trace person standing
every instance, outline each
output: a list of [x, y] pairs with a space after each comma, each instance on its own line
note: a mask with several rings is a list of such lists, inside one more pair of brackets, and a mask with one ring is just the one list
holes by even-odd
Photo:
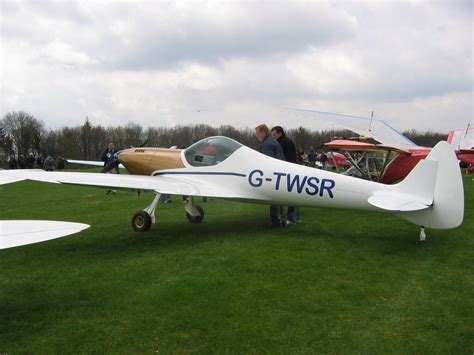
[[20, 169], [25, 169], [26, 167], [26, 160], [24, 156], [22, 155], [20, 155], [18, 159], [18, 165]]
[[[288, 137], [286, 135], [282, 127], [280, 126], [274, 126], [271, 131], [272, 137], [277, 140], [281, 147], [283, 151], [286, 161], [297, 164], [297, 154], [294, 142]], [[292, 206], [288, 206], [287, 215], [287, 223], [291, 224], [300, 223], [301, 219], [299, 207]]]
[[14, 156], [15, 155], [11, 155], [9, 161], [8, 160], [9, 169], [17, 169], [17, 165], [18, 163]]
[[49, 171], [53, 171], [56, 165], [54, 159], [49, 155], [48, 155], [44, 162], [44, 170]]
[[322, 165], [322, 169], [325, 170], [327, 169], [327, 162], [328, 158], [326, 154], [324, 153], [326, 152], [321, 152], [320, 159], [320, 161]]
[[[270, 130], [266, 124], [260, 124], [255, 128], [257, 140], [261, 143], [260, 148], [260, 152], [268, 156], [281, 160], [285, 160], [284, 153], [280, 145], [270, 134]], [[286, 227], [286, 222], [282, 218], [282, 205], [270, 205], [270, 216], [271, 226], [276, 228], [281, 227]]]
[[315, 167], [316, 159], [316, 153], [313, 147], [310, 147], [310, 149], [307, 155], [308, 162], [309, 166], [314, 168]]
[[27, 169], [34, 169], [36, 160], [33, 154], [34, 153], [29, 153], [28, 158], [27, 156], [26, 163]]
[[42, 169], [44, 166], [43, 158], [41, 154], [37, 154], [36, 157], [36, 164], [39, 169]]
[[65, 167], [65, 164], [66, 160], [61, 156], [58, 157], [57, 169], [58, 171], [62, 171]]
[[[117, 150], [115, 150], [114, 143], [110, 142], [107, 147], [103, 153], [100, 160], [104, 161], [104, 167], [105, 167], [110, 164], [115, 160], [115, 155], [117, 152]], [[107, 171], [106, 173], [114, 174], [118, 174], [118, 167], [113, 167], [113, 168]], [[117, 192], [115, 189], [109, 188], [106, 193], [106, 194], [110, 194], [110, 193], [114, 194]]]

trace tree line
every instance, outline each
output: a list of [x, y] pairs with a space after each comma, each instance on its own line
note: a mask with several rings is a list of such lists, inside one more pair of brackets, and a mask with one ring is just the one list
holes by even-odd
[[[84, 124], [72, 127], [65, 127], [54, 129], [48, 129], [42, 121], [28, 113], [20, 111], [7, 113], [0, 122], [0, 147], [2, 151], [2, 161], [7, 160], [10, 155], [17, 157], [31, 153], [55, 157], [61, 156], [69, 159], [98, 160], [108, 143], [113, 142], [117, 148], [126, 148], [144, 145], [152, 147], [172, 147], [185, 148], [202, 138], [218, 135], [230, 137], [249, 147], [257, 148], [258, 144], [253, 128], [242, 128], [238, 129], [229, 125], [214, 127], [205, 124], [185, 125], [178, 125], [174, 127], [153, 127], [143, 128], [139, 123], [129, 123], [123, 126], [104, 127], [100, 125], [95, 125], [86, 117]], [[304, 127], [286, 130], [287, 135], [295, 142], [297, 147], [306, 151], [313, 147], [318, 150], [322, 149], [324, 143], [337, 137], [344, 138], [355, 136], [353, 132], [346, 130], [324, 130], [318, 131], [310, 130]], [[418, 145], [430, 147], [434, 146], [438, 141], [446, 139], [447, 134], [429, 131], [423, 132], [412, 130], [403, 133]]]

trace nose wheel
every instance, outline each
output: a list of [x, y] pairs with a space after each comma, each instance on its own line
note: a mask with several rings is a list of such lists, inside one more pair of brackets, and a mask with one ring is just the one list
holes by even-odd
[[136, 232], [145, 232], [150, 229], [151, 225], [155, 223], [155, 210], [161, 194], [156, 193], [154, 198], [150, 205], [145, 208], [145, 209], [134, 214], [131, 221], [132, 227]]

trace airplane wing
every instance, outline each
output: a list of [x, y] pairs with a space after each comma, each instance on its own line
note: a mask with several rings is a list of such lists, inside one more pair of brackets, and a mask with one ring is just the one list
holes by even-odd
[[285, 108], [290, 112], [308, 117], [316, 118], [331, 122], [350, 130], [360, 135], [373, 138], [382, 144], [401, 148], [416, 147], [417, 145], [412, 141], [399, 132], [384, 121], [373, 118], [368, 118], [341, 114], [312, 110], [292, 108]]
[[[113, 188], [135, 189], [155, 191], [160, 193], [176, 195], [184, 195], [221, 198], [250, 199], [255, 198], [252, 196], [246, 196], [232, 188], [233, 184], [232, 179], [246, 177], [242, 174], [230, 173], [217, 173], [220, 177], [219, 183], [215, 183], [209, 182], [209, 174], [201, 172], [197, 172], [192, 169], [181, 169], [167, 173], [165, 171], [161, 171], [153, 176], [129, 175], [71, 172], [48, 172], [41, 170], [18, 169], [16, 170], [0, 170], [0, 184], [4, 184], [24, 180], [31, 180], [50, 183], [98, 186]], [[210, 176], [215, 176], [216, 172], [212, 172]]]
[[381, 145], [355, 141], [347, 140], [334, 140], [324, 144], [324, 145], [332, 149], [338, 150], [357, 151], [394, 151], [402, 153], [411, 153], [407, 150], [406, 150], [386, 145]]
[[58, 221], [26, 220], [5, 220], [0, 222], [0, 249], [4, 249], [36, 243], [67, 236], [81, 231], [90, 227], [90, 226], [86, 224]]
[[474, 150], [474, 128], [468, 128], [467, 129], [450, 131], [448, 136], [447, 141], [451, 146], [455, 150]]
[[[93, 161], [81, 160], [77, 160], [67, 159], [67, 163], [74, 164], [87, 165], [91, 166], [104, 167], [104, 162], [100, 161]], [[119, 164], [118, 168], [122, 169], [126, 169], [125, 168], [122, 164]]]
[[1, 172], [4, 170], [0, 169], [0, 181], [0, 185], [3, 185], [20, 181], [25, 180], [22, 178], [18, 178], [2, 175]]

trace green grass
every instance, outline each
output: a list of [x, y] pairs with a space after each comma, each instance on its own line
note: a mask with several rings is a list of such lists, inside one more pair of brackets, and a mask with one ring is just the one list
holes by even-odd
[[302, 209], [304, 223], [281, 230], [268, 229], [268, 207], [214, 200], [204, 204], [206, 215], [203, 225], [193, 225], [187, 222], [182, 204], [176, 197], [171, 205], [160, 204], [157, 210], [157, 222], [148, 233], [134, 233], [129, 222], [133, 213], [145, 207], [152, 199], [151, 193], [140, 197], [122, 190], [116, 195], [105, 195], [105, 189], [25, 182], [5, 186], [0, 194], [0, 219], [48, 219], [74, 221], [91, 224], [91, 228], [77, 235], [34, 245], [0, 251], [0, 353], [138, 352], [181, 353], [301, 353], [305, 352], [342, 353], [474, 353], [474, 182], [471, 177], [465, 177], [466, 210], [464, 224], [455, 230], [429, 230], [426, 245], [417, 246], [419, 228], [390, 215], [323, 209]]

